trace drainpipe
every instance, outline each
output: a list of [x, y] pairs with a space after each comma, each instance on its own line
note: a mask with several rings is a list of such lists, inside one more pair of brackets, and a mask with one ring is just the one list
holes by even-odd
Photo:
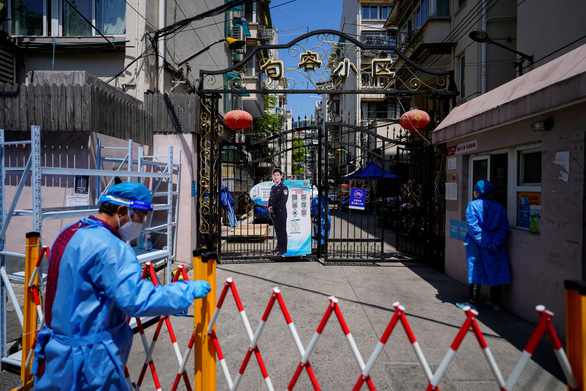
[[[165, 87], [164, 79], [165, 39], [164, 37], [159, 37], [158, 42], [158, 62], [159, 66], [158, 73], [158, 89], [159, 93], [164, 93], [164, 85]], [[166, 0], [159, 0], [159, 29], [165, 28], [166, 16]]]
[[[481, 50], [481, 94], [485, 94], [486, 92], [487, 65], [486, 61], [487, 55], [487, 43], [482, 43]], [[486, 0], [482, 0], [482, 10], [483, 14], [482, 19], [482, 27], [481, 27], [483, 31], [487, 31], [487, 4]]]

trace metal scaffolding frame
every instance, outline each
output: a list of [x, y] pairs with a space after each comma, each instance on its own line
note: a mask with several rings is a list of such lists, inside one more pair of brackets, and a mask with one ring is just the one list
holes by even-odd
[[[79, 169], [41, 166], [41, 139], [39, 126], [31, 126], [31, 140], [25, 141], [6, 142], [4, 129], [0, 129], [0, 348], [1, 368], [6, 364], [21, 366], [21, 351], [9, 356], [7, 346], [7, 299], [10, 298], [21, 326], [23, 322], [23, 314], [13, 289], [11, 279], [6, 269], [7, 256], [24, 258], [24, 254], [6, 251], [6, 235], [12, 217], [21, 216], [33, 217], [32, 231], [41, 233], [43, 220], [49, 220], [86, 217], [90, 214], [97, 214], [99, 209], [98, 202], [99, 198], [114, 182], [114, 176], [126, 177], [128, 181], [137, 180], [142, 183], [146, 178], [151, 180], [150, 187], [154, 205], [154, 212], [146, 223], [144, 232], [166, 237], [166, 245], [161, 249], [146, 250], [134, 248], [140, 263], [152, 262], [157, 268], [166, 267], [165, 282], [172, 282], [171, 267], [175, 260], [177, 243], [177, 229], [179, 198], [181, 150], [175, 163], [172, 146], [169, 146], [167, 155], [158, 155], [155, 149], [152, 156], [145, 155], [142, 146], [138, 148], [138, 158], [133, 158], [133, 141], [129, 140], [127, 147], [102, 147], [102, 140], [98, 139], [96, 158], [96, 169]], [[82, 175], [95, 178], [95, 195], [94, 204], [82, 207], [42, 208], [41, 183], [43, 175], [58, 175], [71, 176]], [[31, 152], [24, 167], [6, 167], [6, 147], [12, 145], [30, 145]], [[16, 174], [21, 175], [14, 198], [10, 202], [10, 206], [6, 208], [6, 174]], [[29, 178], [32, 191], [32, 209], [16, 209], [19, 198]], [[104, 156], [105, 151], [110, 149], [127, 150], [125, 158], [112, 158]], [[118, 165], [116, 170], [102, 169], [104, 163], [113, 163]], [[105, 187], [101, 188], [101, 177], [110, 178]], [[152, 220], [153, 214], [165, 216], [161, 221]], [[175, 175], [177, 180], [172, 182]]]

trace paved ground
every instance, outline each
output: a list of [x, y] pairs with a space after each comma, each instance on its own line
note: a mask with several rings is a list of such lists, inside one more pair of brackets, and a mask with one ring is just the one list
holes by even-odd
[[[438, 271], [401, 254], [389, 253], [391, 262], [372, 264], [368, 266], [324, 264], [316, 261], [270, 261], [242, 264], [218, 264], [217, 281], [219, 291], [228, 276], [234, 280], [253, 331], [257, 328], [274, 288], [279, 287], [304, 348], [308, 345], [330, 302], [328, 297], [332, 295], [338, 299], [340, 308], [364, 361], [368, 359], [394, 313], [393, 303], [398, 301], [405, 307], [407, 319], [433, 372], [446, 353], [465, 319], [464, 312], [453, 305], [466, 296], [467, 288]], [[360, 372], [336, 316], [332, 314], [310, 359], [322, 390], [351, 390]], [[372, 370], [372, 379], [378, 390], [425, 390], [427, 381], [402, 327], [398, 324]], [[479, 325], [504, 378], [508, 378], [535, 326], [505, 311], [497, 312], [480, 307]], [[300, 358], [279, 306], [275, 304], [258, 344], [275, 390], [286, 389]], [[473, 334], [469, 331], [440, 384], [441, 390], [498, 390], [494, 378]], [[548, 391], [565, 390], [564, 377], [548, 342], [544, 337], [514, 390]], [[217, 322], [217, 334], [232, 377], [236, 377], [248, 344], [243, 324], [230, 293]], [[178, 366], [165, 326], [155, 348], [154, 361], [163, 390], [171, 390]], [[187, 316], [171, 318], [174, 331], [183, 353], [194, 325], [191, 311]], [[254, 357], [249, 363], [239, 389], [250, 391], [266, 389]], [[145, 357], [142, 342], [136, 334], [128, 369], [134, 382], [138, 377]], [[3, 372], [0, 376], [0, 390], [12, 389], [18, 379]], [[313, 389], [304, 371], [294, 389], [303, 390]], [[219, 364], [217, 370], [217, 390], [229, 389]], [[142, 390], [154, 389], [151, 373], [147, 373]], [[193, 359], [192, 355], [187, 367], [193, 380]], [[146, 329], [149, 342], [156, 327]]]

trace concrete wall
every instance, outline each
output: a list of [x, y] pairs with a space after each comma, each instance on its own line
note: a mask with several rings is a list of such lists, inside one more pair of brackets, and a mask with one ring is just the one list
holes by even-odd
[[[503, 303], [506, 308], [534, 324], [538, 319], [534, 312], [535, 305], [542, 304], [555, 313], [554, 324], [559, 335], [565, 335], [565, 300], [563, 282], [567, 279], [581, 279], [583, 271], [582, 250], [583, 246], [584, 152], [586, 121], [577, 120], [586, 109], [586, 103], [569, 109], [553, 113], [554, 127], [550, 132], [537, 133], [530, 131], [529, 125], [539, 117], [529, 119], [447, 144], [447, 147], [477, 139], [478, 149], [469, 154], [457, 155], [457, 171], [447, 171], [446, 181], [450, 183], [450, 174], [456, 173], [458, 186], [458, 201], [446, 201], [446, 232], [449, 232], [450, 220], [464, 221], [466, 205], [470, 200], [469, 167], [470, 157], [495, 152], [509, 152], [508, 167], [508, 214], [512, 228], [505, 243], [511, 266], [512, 283], [506, 287]], [[535, 235], [514, 226], [516, 222], [516, 208], [513, 173], [515, 169], [514, 153], [511, 148], [540, 142], [542, 146], [542, 183], [541, 187], [542, 207], [541, 232]], [[445, 273], [467, 285], [467, 268], [463, 241], [452, 238], [447, 233]], [[560, 171], [566, 171], [554, 162], [557, 153], [568, 151], [570, 158], [568, 182], [560, 179]], [[483, 294], [488, 297], [488, 289], [484, 288]]]
[[177, 245], [176, 260], [183, 263], [191, 264], [193, 255], [192, 250], [196, 248], [196, 235], [197, 235], [195, 215], [198, 197], [192, 197], [191, 190], [192, 181], [197, 180], [197, 136], [194, 134], [184, 134], [160, 135], [154, 135], [154, 144], [158, 153], [166, 154], [169, 146], [173, 146], [173, 155], [177, 157], [179, 149], [181, 152], [181, 173], [179, 195], [179, 212], [177, 234]]
[[[491, 3], [486, 16], [486, 28], [484, 26], [479, 14], [481, 0], [468, 1], [459, 9], [452, 9], [452, 30], [457, 32], [451, 40], [457, 42], [453, 52], [453, 57], [465, 56], [465, 98], [469, 100], [482, 94], [482, 46], [486, 46], [486, 92], [516, 77], [514, 68], [515, 54], [504, 49], [488, 44], [476, 43], [469, 38], [469, 33], [478, 28], [484, 27], [491, 38], [496, 38], [499, 43], [515, 49], [516, 45], [516, 8], [513, 2], [500, 2], [495, 4]], [[459, 63], [454, 57], [453, 68], [456, 73], [456, 77], [459, 91], [461, 89]], [[473, 25], [468, 24], [470, 19], [477, 22]], [[510, 42], [505, 39], [511, 38]]]
[[584, 20], [586, 13], [586, 2], [579, 0], [566, 0], [558, 4], [545, 0], [535, 0], [530, 2], [519, 2], [517, 26], [518, 35], [517, 48], [521, 52], [534, 56], [535, 62], [534, 67], [538, 67], [586, 43], [586, 24]]

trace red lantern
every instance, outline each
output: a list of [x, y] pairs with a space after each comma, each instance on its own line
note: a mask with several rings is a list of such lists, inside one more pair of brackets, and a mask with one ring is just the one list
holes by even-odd
[[242, 110], [233, 110], [229, 112], [224, 116], [224, 122], [225, 126], [232, 130], [245, 129], [251, 126], [253, 119], [251, 115], [247, 112]]
[[409, 130], [420, 130], [424, 128], [428, 125], [430, 121], [430, 117], [428, 113], [421, 110], [415, 109], [407, 112], [403, 114], [400, 118], [400, 124], [404, 129]]

